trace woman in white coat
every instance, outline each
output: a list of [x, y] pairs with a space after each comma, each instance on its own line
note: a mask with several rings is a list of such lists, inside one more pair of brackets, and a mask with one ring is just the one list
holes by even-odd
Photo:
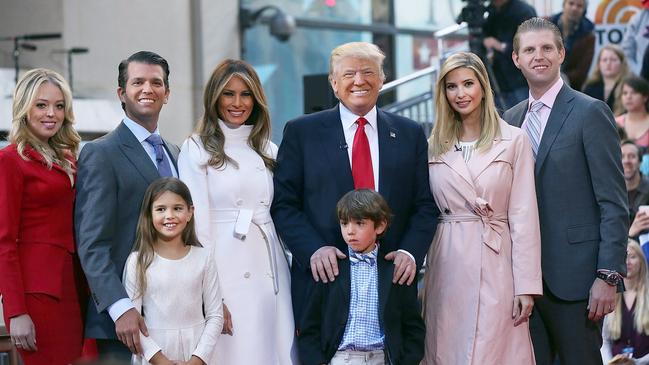
[[267, 364], [297, 364], [297, 357], [291, 299], [289, 267], [272, 221], [269, 210], [273, 197], [272, 170], [274, 166], [277, 147], [270, 140], [270, 119], [266, 99], [256, 72], [246, 61], [226, 60], [217, 65], [204, 90], [204, 114], [192, 136], [184, 142], [178, 161], [180, 177], [189, 187], [195, 203], [195, 220], [198, 237], [203, 244], [214, 249], [224, 302], [224, 330], [215, 352], [216, 363], [232, 365]]

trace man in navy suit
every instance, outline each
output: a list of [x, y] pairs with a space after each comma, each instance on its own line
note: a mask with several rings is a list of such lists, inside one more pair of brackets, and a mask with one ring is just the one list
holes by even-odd
[[507, 111], [503, 116], [509, 123], [522, 128], [529, 136], [535, 160], [536, 190], [541, 228], [544, 296], [535, 300], [534, 310], [529, 321], [537, 365], [552, 365], [557, 355], [562, 365], [601, 364], [600, 348], [602, 343], [601, 329], [603, 316], [614, 310], [617, 290], [626, 271], [625, 261], [628, 226], [627, 197], [621, 164], [621, 150], [612, 114], [606, 104], [574, 90], [564, 83], [560, 77], [560, 68], [565, 56], [561, 34], [555, 25], [543, 18], [533, 18], [520, 24], [514, 40], [513, 61], [527, 80], [529, 87], [529, 98]]
[[78, 161], [75, 225], [79, 257], [91, 290], [92, 301], [88, 308], [86, 323], [86, 338], [96, 338], [100, 357], [115, 357], [129, 362], [132, 352], [141, 352], [139, 341], [140, 330], [147, 336], [146, 326], [143, 319], [133, 306], [122, 284], [122, 273], [127, 258], [133, 247], [140, 208], [144, 193], [151, 182], [162, 176], [177, 176], [176, 159], [179, 149], [161, 138], [158, 129], [158, 121], [161, 110], [169, 97], [169, 67], [166, 60], [153, 52], [139, 51], [120, 63], [117, 92], [126, 116], [113, 132], [84, 146]]
[[292, 275], [292, 292], [296, 327], [300, 328], [302, 310], [313, 280], [326, 282], [333, 281], [339, 273], [337, 259], [346, 257], [346, 245], [341, 235], [335, 209], [336, 203], [347, 191], [362, 187], [375, 189], [385, 198], [394, 214], [394, 220], [379, 253], [394, 262], [393, 281], [402, 284], [412, 284], [436, 230], [438, 210], [430, 194], [427, 164], [427, 142], [421, 126], [409, 119], [379, 110], [375, 105], [385, 77], [382, 66], [385, 56], [376, 45], [364, 42], [351, 42], [338, 47], [331, 52], [329, 80], [340, 105], [331, 109], [301, 117], [287, 123], [277, 159], [277, 167], [274, 173], [275, 194], [271, 211], [278, 233], [293, 254]]

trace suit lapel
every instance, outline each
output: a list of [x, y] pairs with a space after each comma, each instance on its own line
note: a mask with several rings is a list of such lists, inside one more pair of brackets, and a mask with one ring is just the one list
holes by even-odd
[[504, 121], [499, 121], [500, 129], [500, 136], [495, 138], [492, 146], [486, 153], [482, 153], [475, 151], [468, 163], [469, 170], [476, 180], [484, 170], [500, 155], [507, 149], [508, 143], [502, 143], [502, 141], [507, 141], [511, 140], [511, 132]]
[[177, 158], [178, 158], [179, 151], [177, 147], [169, 142], [163, 138], [162, 141], [163, 139], [164, 146], [168, 153], [171, 158], [171, 161], [174, 167], [177, 174], [178, 174]]
[[327, 110], [320, 122], [320, 140], [322, 153], [329, 161], [330, 166], [336, 166], [339, 172], [332, 177], [337, 183], [341, 192], [344, 193], [354, 188], [354, 185], [347, 148], [351, 150], [352, 146], [346, 146], [346, 144], [338, 107]]
[[553, 143], [558, 135], [573, 107], [572, 101], [574, 98], [573, 91], [565, 84], [558, 93], [550, 114], [540, 142], [535, 165], [535, 174], [539, 173]]
[[464, 159], [461, 151], [456, 151], [455, 146], [452, 146], [449, 151], [439, 156], [439, 159], [451, 168], [455, 172], [467, 182], [472, 189], [475, 189], [473, 178]]
[[379, 156], [379, 185], [378, 190], [386, 201], [390, 201], [389, 197], [391, 188], [393, 184], [393, 178], [398, 176], [398, 167], [396, 161], [398, 151], [397, 146], [399, 142], [399, 134], [397, 130], [394, 126], [388, 114], [382, 111], [377, 108], [377, 125]]
[[[377, 286], [379, 298], [379, 321], [382, 323], [385, 316], [385, 310], [387, 302], [392, 286], [392, 278], [394, 267], [393, 263], [384, 259], [380, 252], [377, 258], [378, 284]], [[416, 282], [412, 284], [416, 286]]]
[[127, 159], [133, 164], [136, 169], [144, 178], [149, 183], [160, 177], [158, 171], [142, 146], [125, 124], [122, 121], [118, 126], [116, 131], [120, 141], [120, 145], [119, 147], [122, 151]]

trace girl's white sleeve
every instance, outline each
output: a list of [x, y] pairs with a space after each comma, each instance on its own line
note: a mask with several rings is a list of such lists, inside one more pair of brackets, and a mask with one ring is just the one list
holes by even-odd
[[[142, 312], [142, 294], [136, 298], [139, 291], [139, 287], [137, 284], [137, 252], [134, 252], [129, 255], [124, 269], [123, 278], [123, 283], [127, 293], [137, 311], [141, 314]], [[144, 336], [140, 331], [140, 341], [143, 351], [143, 356], [148, 362], [157, 352], [161, 351], [160, 346], [150, 337]]]
[[203, 282], [203, 293], [202, 293], [205, 315], [206, 324], [200, 339], [192, 355], [200, 358], [207, 363], [210, 359], [222, 329], [224, 320], [223, 316], [222, 299], [217, 271], [216, 262], [211, 248], [204, 248], [209, 250], [209, 254], [204, 271]]

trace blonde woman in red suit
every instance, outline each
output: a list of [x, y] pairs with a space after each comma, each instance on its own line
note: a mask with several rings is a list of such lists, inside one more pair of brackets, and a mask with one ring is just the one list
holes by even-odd
[[58, 365], [69, 364], [80, 356], [83, 342], [82, 321], [78, 291], [82, 276], [77, 263], [73, 233], [73, 214], [75, 166], [75, 156], [81, 139], [74, 129], [71, 92], [65, 80], [57, 73], [44, 69], [35, 69], [26, 73], [19, 81], [14, 92], [12, 127], [9, 136], [10, 145], [0, 151], [0, 292], [3, 297], [4, 316], [13, 342], [18, 349], [25, 365]]

